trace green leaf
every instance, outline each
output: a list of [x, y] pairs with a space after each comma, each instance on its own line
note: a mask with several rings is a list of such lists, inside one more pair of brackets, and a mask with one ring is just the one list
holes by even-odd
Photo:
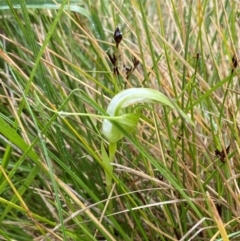
[[[25, 3], [26, 3], [26, 7], [30, 9], [59, 9], [61, 6], [62, 0], [56, 0], [55, 3], [51, 0], [26, 0]], [[84, 8], [78, 5], [84, 4], [83, 3], [83, 1], [77, 0], [71, 0], [68, 5], [65, 6], [64, 9], [67, 10], [71, 11], [76, 12], [83, 15], [88, 18], [90, 18], [90, 13]], [[9, 5], [7, 4], [6, 0], [1, 0], [0, 3], [0, 10], [3, 10], [10, 9]], [[12, 0], [11, 3], [12, 7], [16, 9], [21, 9], [21, 5], [20, 5], [18, 0]]]
[[[21, 151], [26, 152], [29, 147], [29, 146], [22, 138], [22, 137], [17, 134], [16, 130], [11, 127], [10, 126], [7, 122], [0, 117], [0, 132], [6, 140], [6, 142], [12, 146], [14, 146], [21, 150]], [[37, 161], [38, 159], [38, 157], [36, 153], [32, 150], [31, 149], [28, 153], [28, 155], [32, 160]]]

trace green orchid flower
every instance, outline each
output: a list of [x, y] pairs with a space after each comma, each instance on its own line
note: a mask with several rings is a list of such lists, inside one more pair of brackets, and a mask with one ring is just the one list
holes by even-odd
[[[159, 91], [147, 88], [133, 88], [127, 89], [122, 91], [115, 96], [111, 101], [107, 109], [107, 113], [108, 113], [110, 117], [115, 117], [114, 120], [119, 124], [129, 133], [133, 131], [137, 125], [139, 118], [139, 113], [135, 113], [125, 114], [124, 111], [125, 108], [131, 105], [139, 103], [160, 103], [178, 111], [179, 114], [187, 121], [193, 125], [193, 123], [189, 117], [172, 101], [166, 96]], [[120, 140], [124, 136], [119, 129], [115, 127], [109, 119], [104, 119], [102, 128], [102, 132], [109, 142], [116, 142]]]
[[[112, 186], [113, 168], [111, 164], [114, 160], [115, 154], [117, 150], [117, 142], [122, 139], [124, 135], [118, 127], [112, 123], [112, 121], [117, 122], [126, 132], [130, 133], [134, 131], [138, 123], [140, 117], [140, 113], [126, 113], [126, 108], [131, 105], [139, 103], [159, 103], [163, 105], [168, 106], [172, 109], [177, 110], [180, 115], [188, 122], [192, 125], [194, 125], [191, 119], [178, 107], [176, 103], [160, 92], [159, 91], [147, 88], [130, 88], [122, 91], [115, 96], [113, 98], [110, 102], [107, 111], [109, 117], [104, 119], [102, 127], [102, 132], [105, 137], [109, 141], [108, 154], [105, 149], [103, 143], [101, 148], [102, 154], [102, 159], [105, 166], [106, 187], [108, 194], [110, 194]], [[110, 210], [112, 209], [111, 202], [110, 205]]]

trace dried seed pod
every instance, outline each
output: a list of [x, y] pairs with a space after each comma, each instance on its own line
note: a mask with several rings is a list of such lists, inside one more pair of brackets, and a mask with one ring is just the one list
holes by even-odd
[[138, 61], [135, 57], [132, 58], [133, 66], [134, 64], [133, 70], [135, 70], [139, 63], [139, 59]]
[[132, 72], [133, 72], [133, 68], [131, 67], [129, 67], [124, 64], [124, 69], [126, 73], [126, 78], [128, 79]]
[[161, 181], [163, 181], [164, 180], [164, 176], [161, 174], [157, 174], [157, 178]]
[[237, 67], [238, 65], [238, 60], [235, 54], [234, 54], [232, 58], [232, 74]]
[[119, 72], [117, 64], [117, 58], [115, 54], [113, 53], [112, 57], [111, 54], [107, 53], [108, 56], [110, 60], [113, 65], [113, 72], [115, 75], [119, 75]]
[[122, 34], [118, 26], [115, 30], [114, 35], [114, 39], [116, 43], [116, 47], [118, 48], [118, 46], [122, 39]]
[[117, 66], [114, 66], [113, 69], [113, 73], [116, 75], [120, 75], [119, 71]]
[[[220, 161], [224, 163], [225, 161], [226, 156], [224, 150], [220, 151], [217, 149], [215, 151], [215, 156], [219, 158]], [[227, 148], [226, 146], [226, 154], [228, 154], [230, 149], [230, 143]]]
[[111, 62], [115, 67], [117, 60], [117, 59], [114, 53], [113, 53], [112, 57], [108, 52], [107, 54]]

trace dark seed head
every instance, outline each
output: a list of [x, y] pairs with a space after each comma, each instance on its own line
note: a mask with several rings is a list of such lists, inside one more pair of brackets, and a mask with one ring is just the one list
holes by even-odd
[[115, 30], [114, 35], [114, 39], [116, 43], [116, 46], [117, 48], [122, 39], [122, 34], [118, 26]]

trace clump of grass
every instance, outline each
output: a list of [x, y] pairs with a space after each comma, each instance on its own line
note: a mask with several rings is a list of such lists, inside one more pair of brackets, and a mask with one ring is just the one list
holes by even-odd
[[[238, 240], [239, 232], [239, 100], [239, 92], [237, 3], [226, 1], [213, 2], [177, 1], [147, 1], [81, 1], [61, 1], [61, 5], [47, 5], [39, 2], [35, 5], [21, 1], [17, 7], [9, 1], [0, 6], [2, 18], [1, 33], [1, 43], [0, 136], [1, 148], [0, 165], [0, 219], [1, 223], [0, 236], [3, 240], [191, 240]], [[110, 122], [121, 137], [112, 148], [106, 149], [110, 141], [102, 133], [103, 117], [108, 116], [107, 108], [114, 96], [132, 88], [136, 90], [151, 89], [164, 95], [174, 108], [148, 103], [126, 107], [121, 114], [135, 113], [138, 118], [131, 130], [125, 129], [122, 123]], [[112, 151], [111, 165], [105, 163]], [[194, 125], [186, 121], [186, 115]], [[107, 187], [109, 179], [112, 185]]]

